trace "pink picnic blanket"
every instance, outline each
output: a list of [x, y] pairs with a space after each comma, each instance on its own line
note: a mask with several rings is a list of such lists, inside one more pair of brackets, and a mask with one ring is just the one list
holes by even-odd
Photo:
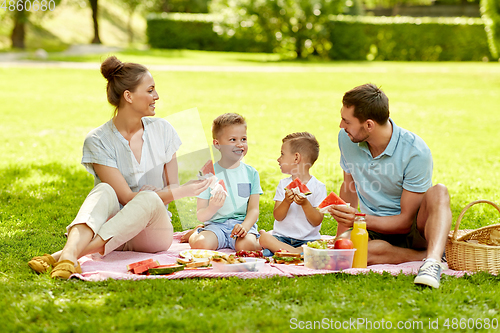
[[[104, 257], [98, 254], [89, 255], [79, 259], [82, 270], [82, 274], [74, 274], [72, 277], [87, 281], [102, 281], [110, 278], [120, 280], [166, 279], [201, 278], [218, 278], [235, 276], [241, 278], [260, 278], [276, 276], [284, 276], [288, 277], [307, 276], [318, 274], [325, 274], [338, 273], [339, 271], [309, 269], [303, 266], [276, 264], [265, 264], [264, 269], [259, 272], [219, 272], [215, 271], [211, 268], [179, 271], [169, 275], [139, 275], [128, 272], [126, 266], [132, 263], [147, 259], [157, 260], [161, 265], [174, 264], [179, 256], [179, 252], [191, 249], [188, 243], [180, 243], [181, 236], [186, 232], [175, 232], [173, 242], [169, 250], [152, 254], [139, 252], [125, 251], [115, 251]], [[380, 273], [387, 272], [393, 275], [397, 275], [402, 273], [408, 275], [417, 273], [422, 262], [409, 262], [396, 265], [372, 265], [365, 269], [354, 268], [341, 271], [342, 273], [353, 274], [372, 272]], [[446, 269], [443, 274], [460, 277], [468, 272]], [[231, 249], [224, 249], [219, 252], [234, 253]]]

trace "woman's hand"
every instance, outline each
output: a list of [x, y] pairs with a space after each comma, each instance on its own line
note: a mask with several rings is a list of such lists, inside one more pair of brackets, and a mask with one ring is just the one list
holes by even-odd
[[210, 198], [209, 203], [209, 207], [212, 209], [217, 210], [221, 208], [224, 204], [226, 197], [226, 196], [225, 192], [221, 191], [215, 193], [215, 195]]
[[333, 205], [328, 208], [328, 211], [335, 220], [340, 224], [347, 228], [351, 228], [352, 227], [354, 222], [355, 214], [358, 211], [354, 208], [346, 205]]
[[207, 189], [209, 185], [209, 181], [210, 180], [207, 179], [203, 180], [191, 180], [180, 186], [179, 188], [182, 192], [182, 196], [180, 197], [190, 197], [197, 196]]

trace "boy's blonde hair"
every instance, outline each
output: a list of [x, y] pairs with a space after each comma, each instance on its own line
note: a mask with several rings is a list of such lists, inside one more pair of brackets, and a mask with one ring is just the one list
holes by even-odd
[[285, 136], [282, 140], [283, 144], [288, 142], [292, 154], [298, 153], [305, 157], [310, 164], [313, 165], [317, 159], [319, 155], [319, 144], [314, 135], [307, 132], [296, 132]]
[[217, 139], [218, 136], [223, 129], [224, 128], [228, 126], [235, 125], [245, 125], [246, 128], [246, 122], [243, 116], [240, 115], [235, 113], [226, 113], [219, 116], [215, 119], [214, 120], [212, 126], [212, 135], [213, 139]]

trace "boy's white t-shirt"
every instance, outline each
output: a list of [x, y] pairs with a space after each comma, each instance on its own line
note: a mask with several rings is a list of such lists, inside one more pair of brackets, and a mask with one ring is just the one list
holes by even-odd
[[[273, 235], [292, 238], [300, 240], [316, 240], [321, 238], [320, 232], [321, 225], [315, 227], [310, 224], [306, 217], [302, 207], [294, 202], [292, 202], [285, 218], [281, 221], [274, 220]], [[305, 184], [312, 193], [306, 197], [313, 207], [317, 207], [327, 196], [326, 186], [313, 176], [312, 176], [310, 180]], [[285, 187], [289, 185], [292, 181], [292, 176], [281, 180], [278, 185], [274, 199], [274, 201], [283, 201], [285, 197]]]

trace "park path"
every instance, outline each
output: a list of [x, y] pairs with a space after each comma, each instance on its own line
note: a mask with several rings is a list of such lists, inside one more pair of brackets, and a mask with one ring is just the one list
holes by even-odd
[[[251, 73], [362, 73], [387, 73], [392, 72], [415, 73], [445, 73], [470, 72], [469, 65], [475, 65], [467, 62], [463, 68], [445, 63], [438, 64], [434, 63], [420, 63], [417, 65], [413, 64], [410, 66], [394, 66], [395, 62], [387, 63], [381, 62], [373, 63], [359, 62], [357, 67], [355, 63], [332, 63], [324, 65], [303, 65], [287, 66], [263, 65], [245, 66], [229, 65], [225, 66], [213, 65], [172, 65], [144, 64], [152, 71], [187, 72], [228, 72]], [[50, 68], [73, 69], [96, 70], [100, 70], [100, 63], [88, 62], [37, 61], [35, 60], [10, 60], [2, 61], [0, 58], [0, 68]], [[500, 74], [500, 66], [496, 65], [492, 66], [480, 66], [482, 63], [474, 63], [480, 65], [473, 69], [476, 74], [487, 73], [489, 74], [496, 73]]]

